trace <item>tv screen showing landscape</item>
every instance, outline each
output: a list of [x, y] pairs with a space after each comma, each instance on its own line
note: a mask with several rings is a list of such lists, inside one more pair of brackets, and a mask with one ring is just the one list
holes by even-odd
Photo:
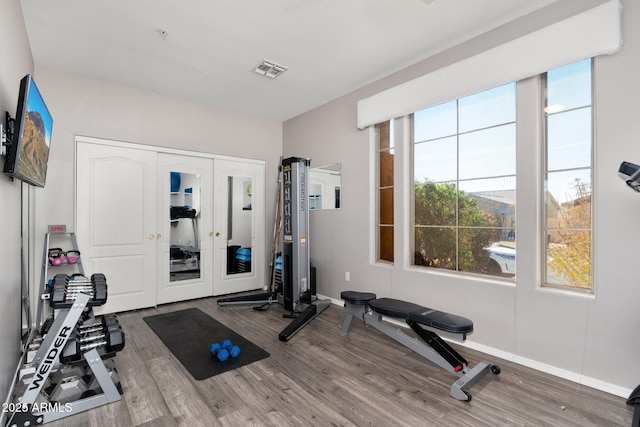
[[43, 188], [45, 184], [50, 147], [53, 120], [33, 80], [29, 75], [22, 80], [16, 123], [17, 127], [13, 142], [14, 146], [13, 170], [9, 171], [10, 176]]

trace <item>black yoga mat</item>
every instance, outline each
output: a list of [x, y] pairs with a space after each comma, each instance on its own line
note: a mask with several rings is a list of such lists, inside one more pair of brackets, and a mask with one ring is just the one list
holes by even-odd
[[[144, 320], [169, 349], [178, 359], [196, 380], [202, 380], [265, 358], [270, 354], [198, 309], [193, 308], [184, 310], [145, 317]], [[217, 342], [221, 344], [227, 339], [240, 348], [240, 354], [235, 358], [230, 357], [225, 362], [221, 362], [209, 352], [211, 344]]]

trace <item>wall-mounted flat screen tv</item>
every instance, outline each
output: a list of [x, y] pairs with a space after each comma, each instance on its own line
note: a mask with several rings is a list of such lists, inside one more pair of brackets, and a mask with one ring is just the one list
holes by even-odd
[[45, 185], [50, 148], [53, 119], [31, 75], [27, 75], [21, 80], [18, 104], [14, 124], [13, 134], [7, 152], [4, 168], [4, 172], [10, 176], [38, 187], [44, 187]]

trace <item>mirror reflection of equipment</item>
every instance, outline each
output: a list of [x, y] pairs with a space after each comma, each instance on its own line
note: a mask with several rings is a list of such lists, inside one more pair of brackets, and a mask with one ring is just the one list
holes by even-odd
[[327, 210], [340, 209], [341, 203], [341, 167], [340, 163], [332, 164], [309, 169], [309, 210]]
[[170, 281], [196, 279], [200, 278], [200, 252], [198, 234], [198, 226], [200, 215], [200, 190], [201, 184], [199, 175], [172, 171], [170, 174], [171, 186], [170, 222], [171, 220], [170, 235]]
[[226, 269], [228, 275], [235, 274], [248, 273], [252, 271], [252, 259], [251, 240], [253, 232], [252, 227], [252, 198], [253, 180], [248, 177], [228, 176], [227, 225], [227, 264]]

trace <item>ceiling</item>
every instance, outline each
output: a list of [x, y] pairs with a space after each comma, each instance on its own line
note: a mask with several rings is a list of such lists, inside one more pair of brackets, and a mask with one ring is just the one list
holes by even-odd
[[[448, 48], [556, 1], [552, 0], [187, 0], [21, 0], [28, 35], [36, 68], [50, 68], [123, 84], [280, 122], [289, 119]], [[256, 74], [252, 70], [265, 59], [289, 68], [275, 80]]]

